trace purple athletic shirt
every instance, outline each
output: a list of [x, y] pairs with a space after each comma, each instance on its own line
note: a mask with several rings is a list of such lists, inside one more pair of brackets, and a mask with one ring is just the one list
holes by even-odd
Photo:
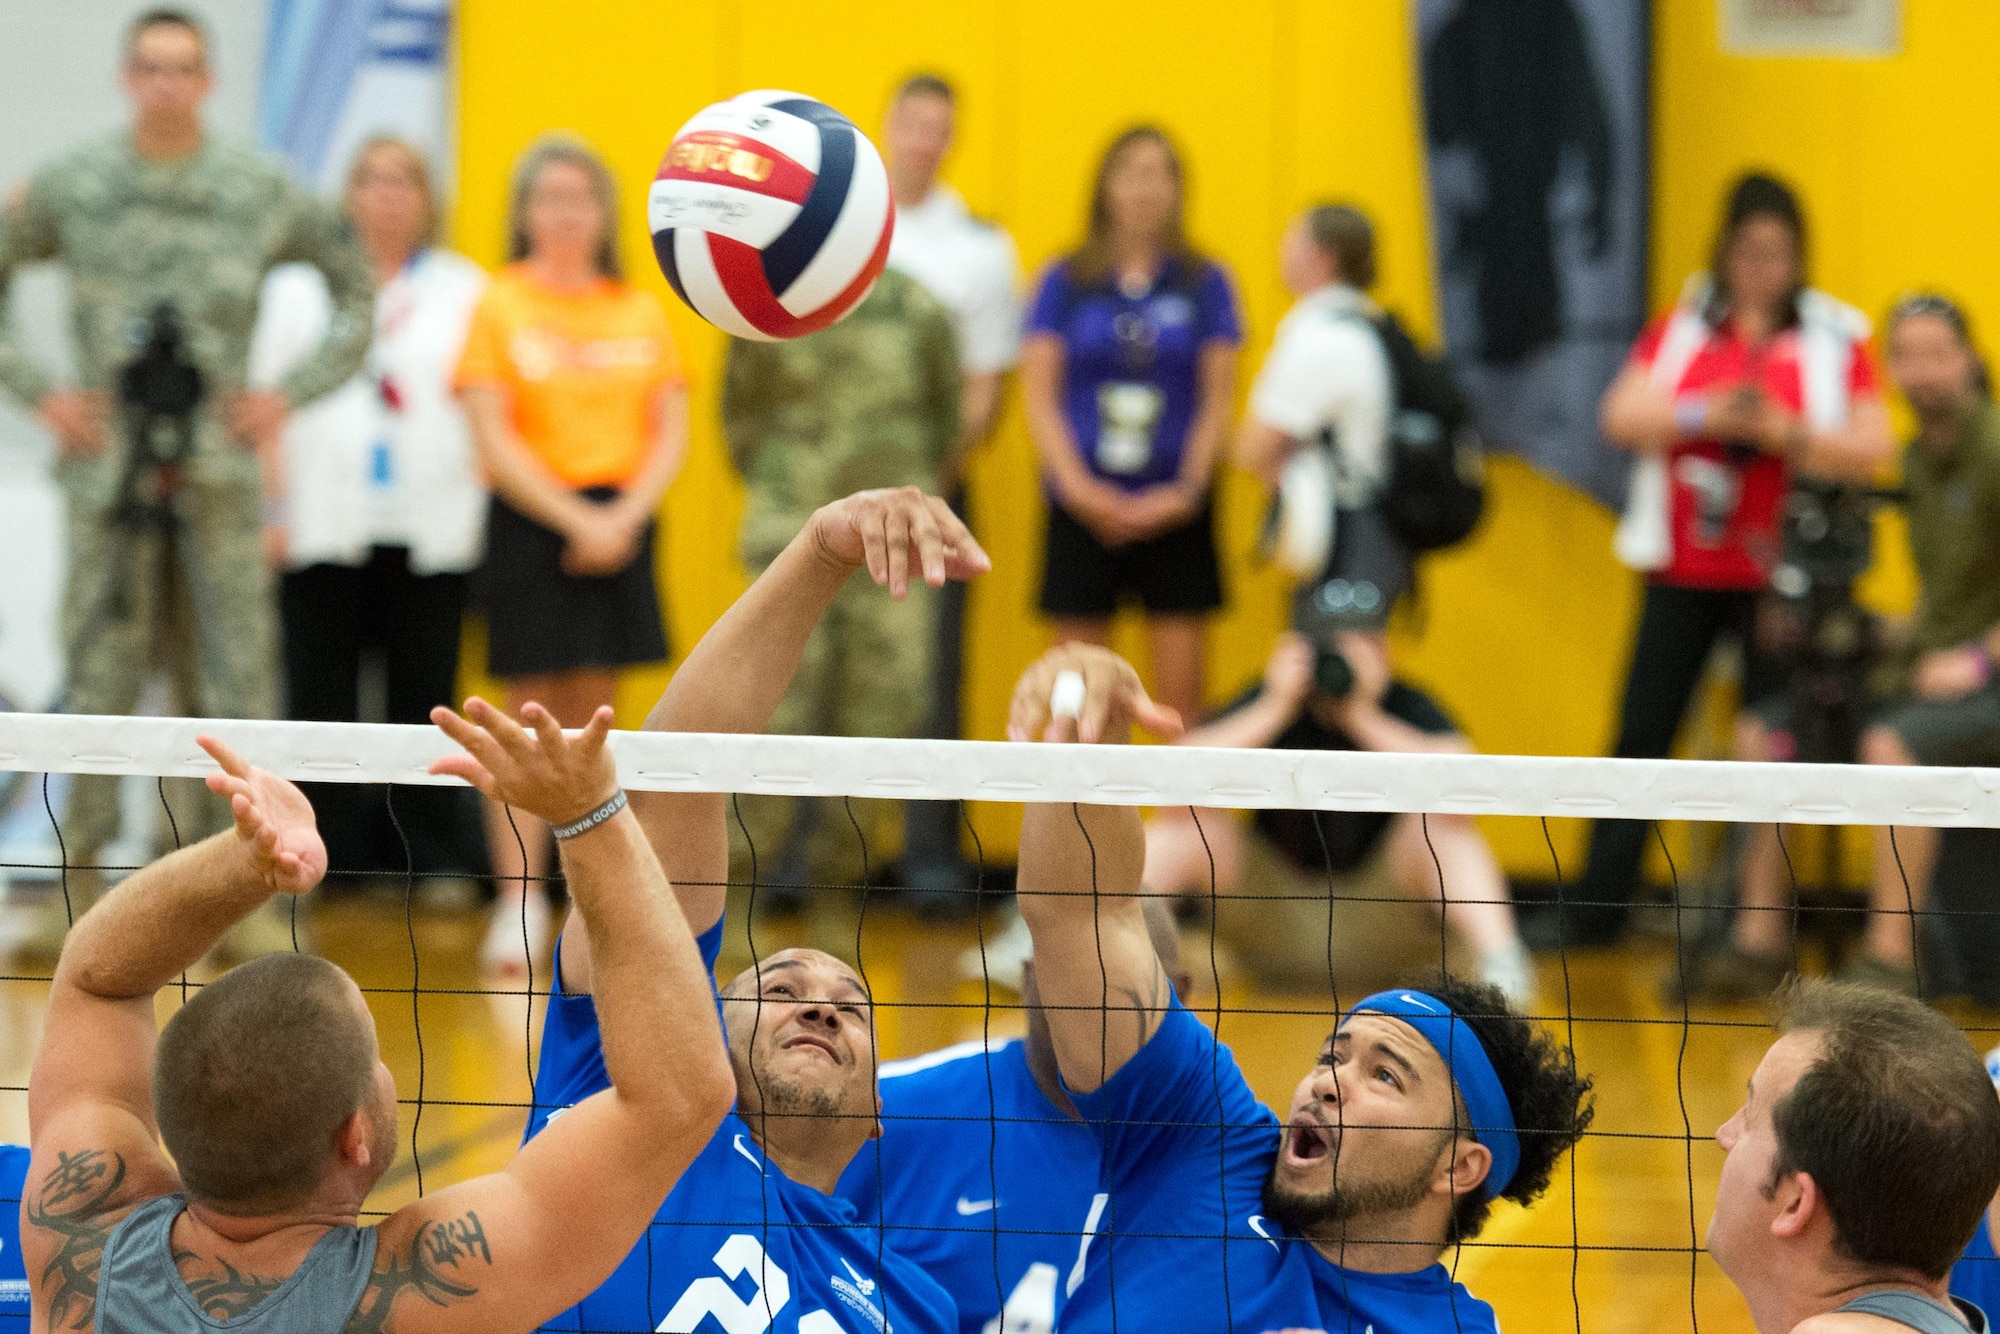
[[1072, 280], [1067, 261], [1059, 261], [1044, 272], [1028, 323], [1029, 334], [1054, 334], [1066, 344], [1066, 374], [1062, 394], [1065, 416], [1085, 462], [1095, 476], [1130, 491], [1170, 481], [1177, 473], [1195, 415], [1200, 351], [1210, 340], [1238, 343], [1242, 337], [1236, 301], [1228, 276], [1215, 263], [1170, 261], [1144, 293], [1129, 296], [1111, 280], [1085, 287]]

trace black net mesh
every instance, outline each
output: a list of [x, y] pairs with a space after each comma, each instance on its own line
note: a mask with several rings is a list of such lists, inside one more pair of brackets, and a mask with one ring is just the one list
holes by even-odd
[[[1522, 917], [1549, 948], [1537, 958], [1534, 1023], [1575, 1052], [1577, 1067], [1594, 1081], [1595, 1116], [1532, 1208], [1500, 1203], [1478, 1233], [1445, 1252], [1444, 1263], [1511, 1328], [1750, 1330], [1748, 1314], [1702, 1245], [1722, 1158], [1712, 1136], [1735, 1108], [1770, 1030], [1756, 1003], [1707, 1000], [1699, 975], [1742, 913], [1724, 892], [1749, 829], [1727, 825], [1700, 877], [1687, 875], [1664, 829], [1652, 834], [1668, 884], [1634, 909], [1635, 935], [1618, 947], [1576, 946], [1562, 929], [1572, 913], [1616, 906], [1584, 897], [1549, 819], [1539, 821], [1547, 878], [1515, 878]], [[404, 849], [400, 876], [334, 871], [312, 898], [285, 906], [290, 947], [320, 951], [349, 969], [369, 999], [399, 1091], [403, 1156], [382, 1180], [364, 1214], [376, 1220], [429, 1190], [504, 1165], [533, 1110], [535, 1062], [550, 980], [544, 942], [524, 940], [532, 925], [524, 896], [509, 918], [528, 946], [529, 973], [497, 980], [479, 971], [484, 901], [438, 907], [428, 889], [460, 880], [416, 873], [395, 786], [382, 788], [384, 809]], [[1471, 966], [1442, 916], [1398, 885], [1327, 870], [1316, 887], [1276, 886], [1219, 868], [1211, 837], [1230, 814], [1188, 810], [1207, 862], [1206, 884], [1175, 898], [1191, 1007], [1233, 1051], [1260, 1100], [1281, 1109], [1338, 1014], [1375, 984]], [[854, 801], [834, 799], [828, 808], [853, 841], [862, 874], [849, 883], [771, 886], [767, 856], [732, 803], [744, 872], [732, 881], [721, 977], [778, 948], [809, 943], [847, 959], [874, 1000], [876, 1056], [887, 1063], [966, 1041], [982, 1044], [988, 1101], [983, 1159], [992, 1201], [1004, 1194], [990, 1051], [1028, 1025], [1008, 945], [1012, 869], [989, 857], [974, 820], [962, 817], [973, 875], [959, 910], [913, 910], [891, 886]], [[1905, 876], [1898, 929], [1910, 933], [1920, 989], [1985, 1050], [2000, 1034], [1987, 1005], [1999, 1001], [1991, 830], [1949, 831], [1929, 897]], [[1792, 826], [1775, 831], [1791, 892], [1783, 913], [1787, 967], [1822, 973], [1858, 956], [1869, 904], [1841, 879], [1822, 832]], [[43, 903], [75, 917], [83, 878], [110, 882], [135, 867], [81, 863], [64, 843], [52, 777], [30, 774], [9, 799], [14, 809], [39, 804], [56, 856], [3, 862], [17, 918]], [[0, 1112], [5, 1138], [26, 1139], [26, 1083], [50, 971], [23, 963], [1, 977], [12, 1018]], [[1005, 1210], [994, 1208], [951, 1225], [991, 1245], [990, 1334], [1034, 1334], [1049, 1327], [1002, 1256], [1011, 1234]], [[664, 1220], [645, 1238], [647, 1305], [655, 1325], [689, 1281], [659, 1257]], [[899, 1234], [937, 1225], [897, 1218], [877, 1191], [870, 1229], [878, 1258]], [[1370, 922], [1400, 912], [1398, 959], [1376, 960]], [[1453, 896], [1429, 816], [1413, 821], [1435, 883]], [[1060, 1238], [1070, 1256], [1117, 1221], [1093, 1215]], [[1213, 1284], [1229, 1293], [1232, 1249], [1215, 1239]], [[771, 1217], [768, 1193], [760, 1217], [725, 1220], [764, 1235], [790, 1223]], [[153, 784], [169, 840], [181, 838], [164, 779]], [[182, 999], [214, 973], [207, 965], [179, 981]], [[1099, 1011], [1109, 1025], [1119, 1009], [1107, 991]], [[1275, 982], [1264, 975], [1276, 954], [1288, 961]], [[882, 1170], [883, 1140], [861, 1150]], [[1301, 978], [1298, 958], [1317, 959], [1314, 979]], [[1297, 927], [1303, 907], [1318, 933]]]

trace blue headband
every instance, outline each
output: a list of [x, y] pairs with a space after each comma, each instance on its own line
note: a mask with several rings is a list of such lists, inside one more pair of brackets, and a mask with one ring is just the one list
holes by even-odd
[[1471, 1118], [1471, 1129], [1478, 1141], [1488, 1147], [1493, 1161], [1483, 1187], [1489, 1196], [1499, 1196], [1512, 1182], [1520, 1162], [1519, 1138], [1510, 1102], [1487, 1053], [1470, 1026], [1443, 1002], [1425, 992], [1407, 990], [1376, 993], [1354, 1004], [1349, 1016], [1365, 1011], [1398, 1019], [1410, 1025], [1434, 1047], [1455, 1081]]

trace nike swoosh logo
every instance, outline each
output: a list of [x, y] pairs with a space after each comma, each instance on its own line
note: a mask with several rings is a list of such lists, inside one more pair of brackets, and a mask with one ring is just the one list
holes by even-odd
[[[1248, 1226], [1275, 1249], [1280, 1249], [1278, 1242], [1267, 1233], [1263, 1225], [1266, 1221], [1262, 1215], [1250, 1215], [1247, 1221]], [[1372, 1334], [1372, 1326], [1368, 1333]]]
[[956, 1207], [957, 1213], [961, 1216], [974, 1216], [988, 1212], [997, 1208], [1000, 1203], [995, 1199], [974, 1201], [962, 1196], [957, 1200]]

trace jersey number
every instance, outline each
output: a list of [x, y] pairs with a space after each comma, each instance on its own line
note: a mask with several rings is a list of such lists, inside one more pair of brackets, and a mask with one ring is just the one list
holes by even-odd
[[1037, 1261], [1031, 1265], [1008, 1297], [1002, 1311], [983, 1326], [982, 1334], [1054, 1334], [1058, 1275], [1055, 1265]]
[[[725, 1334], [763, 1334], [790, 1301], [790, 1277], [769, 1259], [757, 1238], [748, 1234], [735, 1234], [716, 1253], [712, 1260], [727, 1278], [710, 1276], [693, 1281], [657, 1328], [658, 1334], [694, 1334], [705, 1318], [713, 1318]], [[828, 1311], [817, 1310], [800, 1317], [797, 1334], [846, 1334]], [[746, 1273], [752, 1273], [757, 1286], [749, 1298], [740, 1297], [727, 1280], [740, 1278]]]

